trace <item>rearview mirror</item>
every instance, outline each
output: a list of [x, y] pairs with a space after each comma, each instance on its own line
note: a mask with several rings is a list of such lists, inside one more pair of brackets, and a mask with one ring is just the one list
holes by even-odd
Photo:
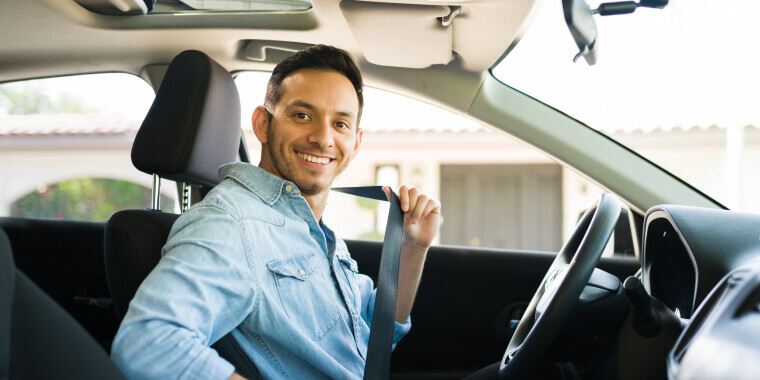
[[598, 34], [592, 11], [585, 0], [562, 0], [565, 20], [572, 36], [574, 39], [579, 49], [579, 53], [573, 58], [574, 63], [582, 56], [590, 66], [596, 64], [597, 38]]
[[605, 3], [600, 4], [597, 9], [591, 10], [585, 0], [563, 0], [563, 9], [566, 23], [579, 49], [579, 53], [573, 58], [574, 63], [582, 56], [590, 66], [596, 63], [597, 40], [598, 34], [593, 15], [597, 14], [601, 16], [606, 16], [628, 14], [632, 13], [639, 7], [662, 9], [668, 4], [668, 0], [640, 0], [638, 3], [634, 1], [621, 1]]

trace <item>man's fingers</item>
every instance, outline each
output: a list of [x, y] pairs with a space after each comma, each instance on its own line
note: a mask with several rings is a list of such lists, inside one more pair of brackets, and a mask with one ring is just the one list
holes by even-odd
[[388, 201], [390, 202], [391, 200], [391, 189], [387, 186], [383, 186], [382, 189], [385, 193]]
[[415, 223], [423, 218], [427, 214], [424, 214], [425, 209], [427, 206], [429, 197], [425, 194], [421, 194], [416, 197], [415, 207], [412, 210], [410, 217], [411, 217], [411, 223]]
[[441, 206], [440, 202], [436, 199], [430, 198], [424, 204], [421, 215], [417, 219], [417, 221], [420, 221], [432, 214], [440, 214]]
[[417, 206], [419, 194], [420, 194], [419, 189], [418, 189], [414, 187], [408, 189], [408, 206], [407, 210], [404, 211], [407, 212], [407, 217], [411, 218], [412, 217], [413, 217], [412, 213], [414, 212]]
[[405, 213], [405, 217], [410, 219], [411, 223], [415, 224], [420, 220], [432, 213], [440, 213], [441, 204], [438, 200], [430, 197], [429, 195], [421, 193], [419, 189], [415, 187], [400, 186], [398, 195], [402, 211]]
[[431, 214], [440, 214], [441, 205], [439, 201], [435, 199], [429, 199], [420, 219], [421, 219]]
[[407, 187], [405, 186], [400, 186], [398, 194], [399, 200], [401, 207], [402, 212], [406, 213], [409, 209], [409, 192]]

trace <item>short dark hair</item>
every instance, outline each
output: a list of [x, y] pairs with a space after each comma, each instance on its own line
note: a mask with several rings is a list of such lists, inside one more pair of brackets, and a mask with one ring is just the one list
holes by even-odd
[[359, 111], [357, 118], [357, 123], [361, 116], [363, 105], [363, 83], [360, 71], [353, 60], [347, 52], [335, 47], [321, 44], [309, 47], [290, 56], [279, 63], [274, 69], [267, 86], [265, 101], [265, 106], [271, 113], [283, 94], [282, 83], [287, 76], [296, 71], [309, 68], [333, 71], [343, 75], [352, 83], [358, 97]]

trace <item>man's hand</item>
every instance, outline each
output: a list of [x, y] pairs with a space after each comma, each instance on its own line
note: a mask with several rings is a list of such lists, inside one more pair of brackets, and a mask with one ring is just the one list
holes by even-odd
[[[405, 213], [405, 217], [403, 233], [403, 243], [410, 248], [417, 249], [425, 249], [430, 246], [437, 233], [440, 221], [441, 209], [440, 201], [425, 194], [420, 192], [417, 188], [413, 187], [401, 186], [398, 193], [401, 209]], [[383, 187], [390, 201], [390, 187]]]
[[[437, 234], [441, 215], [441, 205], [438, 200], [421, 193], [417, 188], [402, 186], [399, 190], [399, 197], [401, 209], [405, 213], [399, 273], [399, 282], [395, 318], [398, 323], [405, 323], [409, 317], [420, 280], [428, 248]], [[383, 189], [390, 200], [390, 188], [384, 187]]]

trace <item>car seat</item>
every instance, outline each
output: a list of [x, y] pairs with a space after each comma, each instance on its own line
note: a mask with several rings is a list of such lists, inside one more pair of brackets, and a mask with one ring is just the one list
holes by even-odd
[[[197, 51], [186, 51], [176, 56], [169, 66], [151, 107], [135, 138], [131, 154], [132, 162], [137, 169], [154, 176], [154, 209], [121, 211], [113, 215], [106, 225], [104, 250], [106, 275], [115, 311], [121, 320], [126, 313], [129, 305], [139, 286], [161, 257], [161, 252], [173, 224], [180, 215], [158, 211], [160, 177], [199, 187], [206, 192], [218, 183], [218, 168], [225, 163], [237, 161], [241, 140], [240, 101], [236, 86], [230, 73], [204, 53]], [[229, 333], [213, 345], [219, 354], [235, 366], [237, 372], [249, 378], [259, 378], [256, 368]]]
[[15, 267], [9, 237], [0, 228], [0, 379], [121, 379], [125, 378], [96, 341], [69, 315], [51, 298], [42, 291], [23, 273]]

